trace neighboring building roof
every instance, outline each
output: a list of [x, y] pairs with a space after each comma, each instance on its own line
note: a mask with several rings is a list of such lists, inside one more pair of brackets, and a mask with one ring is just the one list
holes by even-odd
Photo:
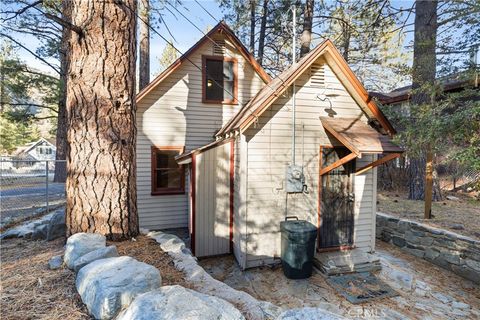
[[[464, 89], [470, 86], [478, 87], [478, 81], [477, 76], [473, 78], [466, 77], [464, 73], [457, 73], [452, 75], [437, 79], [443, 87], [443, 92], [453, 92]], [[411, 98], [412, 85], [407, 85], [409, 86], [404, 86], [387, 93], [375, 92], [370, 92], [370, 95], [377, 98], [382, 104], [392, 104], [407, 101]]]
[[18, 155], [23, 153], [27, 153], [33, 149], [41, 143], [44, 142], [51, 146], [55, 149], [56, 147], [53, 143], [48, 140], [44, 138], [41, 138], [37, 141], [28, 143], [21, 147], [18, 147], [16, 151], [15, 150], [14, 155]]
[[154, 79], [142, 90], [137, 94], [136, 101], [138, 102], [141, 100], [169, 75], [173, 72], [185, 62], [193, 52], [206, 42], [211, 40], [211, 37], [218, 32], [223, 33], [232, 43], [236, 48], [249, 63], [262, 79], [266, 83], [271, 80], [270, 76], [265, 71], [261, 65], [256, 61], [254, 57], [246, 48], [226, 23], [222, 20], [215, 26], [203, 37], [187, 51]]
[[[275, 101], [279, 98], [298, 77], [302, 74], [321, 56], [325, 56], [327, 63], [333, 67], [336, 74], [340, 74], [339, 79], [345, 86], [352, 96], [362, 108], [366, 107], [375, 120], [376, 119], [388, 134], [393, 135], [396, 131], [381, 111], [345, 61], [340, 53], [330, 40], [326, 40], [311, 51], [299, 61], [284, 71], [279, 76], [268, 83], [257, 95], [220, 129], [216, 136], [221, 136], [235, 130], [239, 130], [243, 131], [247, 128]], [[363, 102], [364, 106], [360, 102]]]

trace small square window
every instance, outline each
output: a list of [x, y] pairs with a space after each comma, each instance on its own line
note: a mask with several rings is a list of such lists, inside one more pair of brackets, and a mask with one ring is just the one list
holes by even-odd
[[181, 194], [185, 193], [185, 175], [183, 166], [177, 164], [175, 157], [183, 153], [184, 147], [152, 147], [152, 195], [167, 194]]
[[236, 61], [235, 59], [218, 56], [203, 56], [203, 102], [210, 103], [224, 103], [231, 104], [236, 103], [237, 97]]

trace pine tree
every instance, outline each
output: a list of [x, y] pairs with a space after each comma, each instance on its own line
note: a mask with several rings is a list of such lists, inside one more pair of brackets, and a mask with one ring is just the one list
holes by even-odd
[[110, 239], [118, 240], [132, 237], [138, 234], [138, 224], [136, 186], [136, 126], [135, 122], [136, 108], [135, 96], [136, 18], [136, 1], [130, 0], [120, 2], [112, 0], [97, 2], [73, 0], [67, 2], [65, 9], [72, 13], [71, 24], [75, 26], [82, 25], [81, 30], [72, 31], [69, 43], [68, 58], [69, 63], [67, 88], [68, 138], [70, 148], [68, 158], [68, 173], [66, 187], [67, 200], [66, 213], [67, 236], [78, 232], [94, 232], [104, 234]]
[[159, 60], [159, 63], [161, 67], [161, 70], [163, 70], [170, 66], [178, 57], [178, 53], [176, 49], [174, 47], [172, 41], [169, 41], [166, 45]]

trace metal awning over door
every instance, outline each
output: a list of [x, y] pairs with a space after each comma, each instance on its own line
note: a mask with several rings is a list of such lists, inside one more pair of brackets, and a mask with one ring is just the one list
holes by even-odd
[[363, 154], [386, 154], [385, 156], [363, 167], [356, 170], [356, 173], [362, 173], [377, 166], [400, 156], [403, 151], [403, 149], [393, 143], [390, 137], [381, 134], [371, 127], [357, 118], [339, 118], [319, 117], [324, 129], [333, 136], [352, 152], [334, 163], [324, 168], [320, 171], [320, 175], [327, 173], [341, 165], [357, 157], [361, 158]]

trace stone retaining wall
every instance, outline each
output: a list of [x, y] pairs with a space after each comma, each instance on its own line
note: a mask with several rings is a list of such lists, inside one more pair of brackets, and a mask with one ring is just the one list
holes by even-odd
[[386, 242], [391, 243], [405, 251], [417, 257], [421, 258], [453, 272], [467, 279], [480, 283], [480, 241], [445, 230], [439, 229], [416, 222], [397, 218], [381, 213], [377, 213], [376, 220], [376, 237]]

